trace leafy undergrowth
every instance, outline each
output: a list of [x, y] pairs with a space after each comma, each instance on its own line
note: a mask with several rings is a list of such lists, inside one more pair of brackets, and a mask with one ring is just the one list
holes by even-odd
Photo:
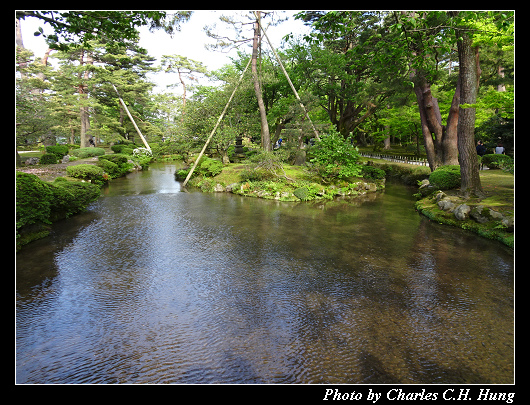
[[356, 196], [379, 190], [384, 188], [384, 180], [366, 180], [362, 178], [356, 178], [349, 181], [343, 180], [328, 184], [322, 184], [317, 176], [310, 173], [301, 166], [283, 165], [283, 172], [279, 175], [264, 179], [241, 180], [249, 168], [246, 164], [236, 163], [225, 165], [221, 173], [213, 177], [194, 178], [189, 182], [191, 186], [199, 187], [202, 191], [209, 192], [218, 191], [226, 191], [227, 185], [232, 193], [240, 195], [283, 201], [308, 201], [320, 199], [330, 200], [337, 196]]

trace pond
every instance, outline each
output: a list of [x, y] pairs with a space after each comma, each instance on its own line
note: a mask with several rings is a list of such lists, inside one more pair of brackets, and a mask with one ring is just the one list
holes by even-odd
[[52, 235], [24, 247], [17, 255], [16, 383], [514, 383], [514, 273], [513, 252], [502, 244], [453, 228], [431, 222], [414, 211], [413, 189], [397, 184], [387, 184], [386, 191], [362, 200], [339, 200], [323, 203], [289, 203], [243, 197], [225, 193], [181, 192], [179, 183], [173, 180], [174, 165], [157, 163], [148, 170], [114, 180], [87, 212], [54, 224]]

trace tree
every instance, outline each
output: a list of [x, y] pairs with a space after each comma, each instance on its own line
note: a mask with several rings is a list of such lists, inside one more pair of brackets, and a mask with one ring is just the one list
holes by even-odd
[[[182, 112], [181, 121], [183, 121], [186, 107], [186, 85], [183, 79], [183, 76], [187, 76], [191, 80], [196, 80], [193, 74], [203, 74], [207, 75], [207, 69], [201, 62], [178, 55], [162, 55], [161, 68], [166, 72], [177, 72], [180, 81], [183, 88], [182, 105]], [[169, 85], [173, 87], [175, 85]]]
[[[136, 40], [140, 37], [136, 27], [149, 25], [150, 29], [163, 29], [171, 35], [176, 31], [180, 31], [180, 24], [188, 20], [193, 12], [189, 11], [178, 11], [172, 14], [161, 11], [105, 11], [16, 11], [16, 19], [23, 19], [30, 17], [35, 17], [48, 24], [54, 29], [54, 34], [47, 36], [46, 39], [52, 49], [67, 51], [72, 43], [80, 43], [87, 48], [90, 41], [104, 37], [109, 41], [119, 42], [125, 39]], [[41, 27], [34, 35], [44, 35]]]
[[472, 49], [472, 40], [466, 31], [456, 29], [456, 34], [460, 36], [458, 40], [459, 70], [460, 72], [459, 79], [461, 86], [460, 102], [461, 101], [458, 126], [458, 147], [461, 177], [461, 191], [466, 195], [483, 195], [478, 167], [479, 168], [475, 145], [474, 133], [476, 108], [472, 106], [476, 103], [479, 82], [478, 63], [478, 48]]
[[382, 61], [379, 42], [386, 41], [387, 31], [381, 24], [381, 14], [377, 12], [335, 11], [325, 13], [309, 11], [297, 14], [297, 18], [312, 24], [315, 31], [304, 39], [310, 45], [292, 44], [296, 51], [298, 76], [304, 76], [306, 84], [314, 94], [320, 98], [321, 107], [326, 111], [331, 121], [344, 138], [349, 137], [361, 124], [382, 107], [387, 99], [401, 84], [393, 79], [399, 76], [394, 73], [395, 61], [389, 64], [386, 60]]
[[257, 67], [258, 53], [258, 48], [261, 48], [261, 30], [260, 26], [261, 22], [261, 11], [256, 11], [256, 19], [254, 23], [254, 32], [252, 50], [252, 57], [251, 68], [255, 92], [258, 103], [261, 121], [261, 140], [262, 148], [266, 151], [271, 151], [270, 135], [265, 107], [263, 100], [262, 92], [258, 75]]
[[[261, 145], [264, 150], [270, 151], [272, 148], [265, 104], [263, 98], [263, 93], [258, 70], [258, 60], [261, 59], [261, 35], [260, 26], [262, 17], [273, 17], [273, 13], [257, 11], [255, 15], [251, 12], [247, 13], [242, 13], [237, 20], [227, 16], [221, 15], [220, 20], [233, 28], [234, 35], [230, 38], [214, 32], [215, 27], [205, 27], [206, 34], [217, 41], [212, 45], [207, 45], [207, 48], [229, 49], [243, 45], [252, 41], [252, 57], [251, 68], [255, 95], [257, 100], [261, 126]], [[242, 29], [247, 25], [253, 26], [253, 34], [251, 37], [248, 32]]]

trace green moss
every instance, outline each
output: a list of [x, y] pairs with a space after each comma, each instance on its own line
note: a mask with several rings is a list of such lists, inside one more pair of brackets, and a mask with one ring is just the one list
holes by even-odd
[[513, 248], [514, 246], [514, 234], [506, 231], [497, 221], [491, 221], [481, 224], [469, 219], [462, 221], [457, 220], [452, 213], [440, 210], [436, 203], [431, 198], [426, 198], [416, 202], [415, 207], [417, 211], [431, 220], [443, 224], [458, 227], [475, 233], [483, 237], [494, 240], [497, 240], [506, 245]]

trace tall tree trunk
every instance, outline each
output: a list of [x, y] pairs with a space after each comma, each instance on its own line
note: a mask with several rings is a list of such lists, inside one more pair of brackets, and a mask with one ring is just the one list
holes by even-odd
[[444, 165], [458, 165], [459, 163], [458, 158], [457, 133], [459, 118], [459, 109], [461, 86], [460, 78], [458, 78], [447, 121], [447, 125], [445, 126], [445, 130], [442, 147], [443, 147], [444, 161]]
[[257, 98], [261, 121], [261, 142], [262, 146], [265, 151], [271, 151], [271, 146], [270, 135], [265, 107], [263, 99], [257, 71], [258, 44], [260, 39], [260, 21], [259, 21], [261, 12], [257, 11], [257, 18], [254, 25], [254, 30], [253, 47], [251, 67], [255, 92]]
[[[483, 196], [483, 192], [479, 174], [479, 167], [475, 145], [474, 132], [476, 108], [472, 107], [462, 108], [460, 106], [458, 128], [458, 148], [461, 173], [461, 192], [466, 196], [474, 195]], [[475, 104], [477, 96], [479, 75], [478, 70], [478, 59], [477, 57], [478, 49], [472, 49], [472, 41], [468, 34], [464, 31], [456, 30], [457, 36], [461, 37], [457, 44], [458, 48], [459, 62], [459, 79], [461, 84], [460, 101], [460, 105], [469, 104]]]
[[423, 88], [420, 84], [415, 82], [414, 85], [414, 89], [417, 99], [420, 116], [422, 135], [423, 133], [424, 144], [430, 169], [433, 171], [437, 168], [443, 164], [439, 156], [436, 154], [433, 140], [430, 129], [428, 123], [425, 110], [423, 107], [424, 103], [424, 98], [423, 96], [424, 92]]

